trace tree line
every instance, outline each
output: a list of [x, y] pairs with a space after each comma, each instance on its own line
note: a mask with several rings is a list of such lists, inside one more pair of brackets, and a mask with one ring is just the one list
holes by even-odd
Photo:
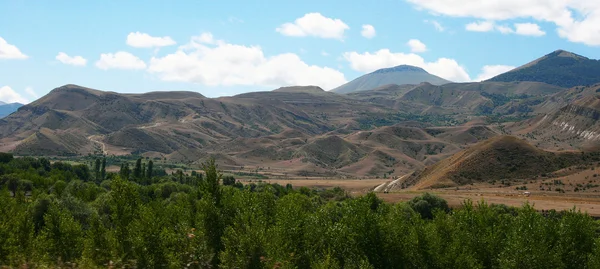
[[124, 164], [118, 173], [107, 173], [102, 160], [91, 167], [31, 158], [14, 158], [5, 154], [0, 155], [0, 265], [18, 267], [141, 268], [600, 268], [600, 245], [599, 224], [589, 216], [574, 210], [540, 213], [529, 205], [517, 208], [465, 201], [463, 208], [451, 210], [443, 199], [426, 193], [406, 203], [386, 204], [373, 193], [358, 197], [351, 197], [341, 189], [321, 190], [262, 183], [243, 185], [231, 177], [225, 178], [212, 160], [204, 164], [201, 173], [188, 174], [178, 172], [170, 175], [154, 176], [152, 164], [139, 160], [128, 173]]

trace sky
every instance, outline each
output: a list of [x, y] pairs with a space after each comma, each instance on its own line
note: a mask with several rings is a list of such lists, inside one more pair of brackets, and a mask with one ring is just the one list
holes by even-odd
[[0, 0], [0, 101], [28, 103], [65, 84], [74, 84], [101, 90], [128, 93], [180, 90], [196, 91], [208, 97], [229, 96], [245, 92], [269, 90], [292, 85], [315, 85], [330, 90], [369, 72], [402, 64], [418, 66], [433, 74], [455, 82], [481, 81], [526, 63], [558, 49], [566, 50], [594, 59], [600, 59], [600, 1], [576, 0], [382, 0], [375, 1], [335, 0], [274, 1], [270, 0], [120, 1], [38, 1]]

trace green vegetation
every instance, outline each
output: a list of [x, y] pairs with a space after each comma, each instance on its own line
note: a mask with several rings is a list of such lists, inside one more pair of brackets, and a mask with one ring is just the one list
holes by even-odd
[[450, 116], [446, 115], [426, 114], [424, 115], [408, 113], [387, 113], [383, 114], [363, 113], [357, 120], [359, 127], [363, 130], [369, 130], [378, 127], [386, 126], [390, 126], [401, 122], [408, 121], [415, 121], [419, 122], [430, 123], [437, 126], [452, 126], [460, 123], [454, 119]]
[[126, 163], [119, 174], [97, 172], [95, 160], [91, 165], [74, 165], [33, 158], [13, 158], [0, 153], [0, 265], [29, 268], [108, 268], [408, 268], [600, 268], [600, 249], [599, 224], [587, 215], [575, 211], [539, 213], [527, 204], [519, 209], [466, 201], [462, 209], [451, 211], [445, 201], [433, 195], [426, 194], [407, 203], [387, 204], [372, 193], [353, 199], [341, 189], [325, 190], [293, 189], [291, 185], [284, 186], [261, 183], [243, 186], [232, 177], [227, 178], [227, 187], [221, 184], [223, 177], [213, 160], [203, 164], [203, 173], [185, 174], [180, 170], [171, 175], [157, 176], [137, 168], [145, 166], [152, 172], [152, 165], [142, 160], [131, 170]]

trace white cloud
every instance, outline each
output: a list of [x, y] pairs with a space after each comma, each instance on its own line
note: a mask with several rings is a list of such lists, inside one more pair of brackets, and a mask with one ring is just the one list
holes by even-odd
[[28, 58], [28, 56], [24, 54], [14, 45], [10, 44], [5, 40], [1, 37], [0, 38], [0, 59], [24, 59]]
[[428, 23], [429, 23], [433, 25], [436, 30], [440, 32], [444, 32], [445, 31], [445, 27], [440, 23], [438, 21], [434, 20], [428, 21], [430, 20], [426, 20], [423, 22]]
[[203, 33], [199, 36], [193, 37], [193, 41], [198, 42], [204, 44], [215, 44], [216, 42], [212, 34], [213, 33]]
[[362, 25], [362, 29], [361, 34], [363, 37], [370, 39], [376, 36], [376, 31], [374, 27], [372, 25], [366, 24], [367, 25]]
[[64, 64], [76, 66], [84, 66], [87, 64], [87, 60], [81, 56], [74, 56], [72, 57], [63, 52], [59, 52], [57, 56], [54, 58]]
[[2, 101], [6, 103], [13, 103], [17, 102], [19, 103], [26, 104], [30, 102], [18, 93], [14, 91], [11, 87], [7, 86], [2, 86], [4, 87], [0, 87], [0, 101]]
[[516, 34], [528, 36], [542, 36], [546, 34], [545, 32], [541, 30], [540, 26], [538, 24], [530, 23], [516, 23], [515, 26], [516, 30], [515, 31]]
[[128, 46], [139, 48], [151, 48], [162, 47], [174, 45], [177, 43], [169, 36], [159, 37], [153, 37], [146, 33], [136, 32], [132, 32], [128, 34], [126, 42]]
[[455, 59], [440, 58], [433, 62], [427, 62], [419, 55], [412, 53], [407, 54], [403, 53], [396, 53], [392, 52], [388, 49], [382, 49], [373, 53], [367, 52], [363, 53], [353, 52], [347, 52], [342, 56], [350, 63], [350, 67], [354, 70], [366, 73], [374, 71], [378, 69], [395, 66], [403, 64], [421, 67], [430, 73], [451, 81], [462, 82], [471, 81], [470, 77], [463, 67], [458, 64]]
[[474, 81], [478, 81], [477, 82], [486, 80], [494, 77], [498, 75], [509, 71], [515, 68], [514, 66], [500, 65], [487, 65], [482, 68], [481, 72], [478, 76]]
[[146, 64], [142, 60], [132, 54], [127, 52], [120, 51], [115, 53], [111, 53], [101, 54], [100, 59], [96, 62], [96, 66], [101, 69], [105, 70], [110, 69], [146, 69]]
[[473, 22], [466, 25], [465, 29], [469, 31], [480, 32], [489, 32], [494, 30], [494, 23], [490, 21], [482, 21], [478, 22]]
[[26, 87], [25, 91], [28, 95], [37, 99], [39, 96], [33, 89], [32, 87]]
[[500, 25], [501, 26], [496, 26], [496, 31], [497, 29], [500, 33], [504, 34], [507, 34], [514, 33], [514, 30], [508, 26]]
[[323, 38], [339, 39], [343, 39], [345, 31], [349, 29], [349, 26], [345, 24], [342, 20], [329, 18], [324, 16], [319, 13], [307, 13], [302, 17], [297, 19], [292, 23], [285, 23], [276, 29], [276, 31], [284, 35], [297, 37], [312, 36]]
[[410, 39], [407, 43], [407, 45], [411, 48], [411, 52], [416, 53], [424, 52], [428, 50], [427, 49], [426, 45], [419, 40], [417, 39]]
[[483, 1], [478, 0], [406, 0], [417, 6], [418, 8], [425, 9], [437, 15], [443, 15], [455, 17], [472, 18], [494, 21], [502, 21], [516, 19], [530, 18], [542, 22], [549, 22], [556, 25], [559, 36], [573, 42], [582, 43], [593, 46], [600, 46], [600, 1], [580, 0], [490, 0]]
[[294, 85], [316, 85], [328, 90], [336, 87], [346, 82], [344, 74], [332, 68], [306, 64], [298, 55], [291, 53], [285, 53], [266, 57], [261, 47], [232, 44], [221, 42], [214, 44], [202, 44], [195, 42], [193, 37], [190, 43], [180, 47], [177, 51], [162, 57], [153, 57], [150, 62], [148, 71], [165, 81], [175, 81], [196, 83], [211, 86], [265, 86], [274, 87]]
[[534, 23], [515, 23], [514, 25], [515, 29], [508, 26], [502, 25], [497, 25], [491, 21], [481, 21], [467, 24], [465, 28], [469, 31], [482, 32], [498, 31], [503, 34], [515, 34], [527, 36], [534, 36], [538, 37], [547, 34], [543, 31], [542, 31], [539, 25]]

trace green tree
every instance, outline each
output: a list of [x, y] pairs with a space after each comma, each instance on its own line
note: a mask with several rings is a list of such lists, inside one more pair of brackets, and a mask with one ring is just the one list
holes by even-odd
[[[222, 236], [223, 236], [226, 226], [222, 210], [223, 209], [222, 198], [223, 193], [219, 183], [223, 175], [218, 170], [214, 159], [211, 159], [202, 164], [202, 168], [206, 174], [206, 179], [201, 186], [201, 190], [203, 195], [197, 206], [200, 218], [199, 222], [205, 232], [207, 237], [208, 245], [214, 253], [219, 253], [223, 248]], [[219, 256], [215, 255], [212, 261], [213, 266], [217, 266], [219, 263]]]
[[139, 196], [136, 187], [133, 183], [126, 181], [120, 178], [112, 180], [109, 204], [109, 209], [111, 213], [111, 221], [114, 226], [115, 247], [114, 248], [118, 258], [119, 257], [125, 261], [132, 257], [133, 253], [133, 249], [134, 233], [132, 225], [138, 213], [138, 209], [140, 202]]
[[236, 183], [236, 179], [233, 176], [229, 175], [228, 176], [224, 176], [223, 179], [223, 185], [228, 186], [234, 185]]
[[441, 210], [445, 212], [449, 212], [449, 208], [447, 202], [443, 199], [437, 196], [433, 195], [429, 193], [424, 193], [423, 195], [415, 197], [408, 202], [409, 205], [424, 218], [431, 219], [433, 218], [433, 213], [437, 210]]
[[148, 182], [152, 182], [153, 172], [153, 162], [151, 159], [148, 163], [147, 167], [146, 178], [150, 181]]
[[40, 235], [37, 239], [36, 251], [43, 257], [48, 260], [54, 262], [73, 262], [80, 257], [82, 251], [83, 241], [81, 225], [75, 221], [73, 217], [68, 210], [60, 208], [57, 204], [51, 204], [48, 212], [44, 217], [45, 225], [41, 231]]
[[122, 163], [119, 174], [121, 179], [125, 180], [129, 180], [129, 179], [131, 172], [129, 165], [127, 162], [123, 162], [125, 163]]
[[96, 182], [101, 182], [101, 160], [98, 158], [95, 159], [94, 170], [94, 176], [96, 180]]
[[137, 180], [141, 179], [142, 177], [143, 170], [142, 169], [142, 164], [141, 166], [142, 159], [140, 158], [138, 159], [137, 159], [133, 172], [133, 177]]
[[105, 156], [102, 160], [101, 167], [101, 181], [106, 179], [106, 158]]
[[14, 158], [12, 153], [10, 153], [0, 152], [0, 163], [8, 163], [12, 161], [13, 159]]
[[105, 227], [99, 215], [94, 213], [89, 220], [89, 227], [85, 234], [83, 256], [86, 261], [91, 263], [96, 266], [107, 266], [111, 258], [111, 248], [112, 244], [109, 230]]

